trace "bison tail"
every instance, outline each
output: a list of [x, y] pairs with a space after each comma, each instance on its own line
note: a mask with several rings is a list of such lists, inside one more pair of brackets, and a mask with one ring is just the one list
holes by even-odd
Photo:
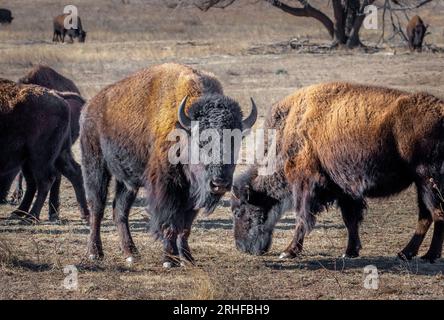
[[86, 100], [77, 93], [73, 92], [67, 92], [69, 91], [63, 92], [58, 91], [54, 90], [51, 90], [51, 92], [66, 100], [67, 99], [71, 99], [76, 100], [83, 104], [87, 103], [86, 102]]

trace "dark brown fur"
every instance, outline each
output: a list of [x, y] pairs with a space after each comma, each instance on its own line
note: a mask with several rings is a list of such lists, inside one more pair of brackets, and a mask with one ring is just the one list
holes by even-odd
[[151, 214], [151, 229], [164, 243], [165, 256], [163, 261], [168, 265], [176, 260], [178, 255], [186, 261], [193, 261], [188, 244], [191, 225], [199, 209], [204, 207], [207, 212], [213, 211], [222, 194], [212, 194], [208, 188], [209, 184], [217, 180], [223, 180], [225, 187], [224, 191], [231, 186], [234, 165], [209, 166], [180, 164], [174, 165], [169, 162], [168, 152], [175, 143], [167, 138], [171, 131], [178, 127], [178, 107], [183, 97], [188, 96], [187, 111], [190, 117], [200, 122], [203, 126], [220, 129], [225, 128], [242, 129], [242, 115], [236, 102], [224, 96], [221, 84], [213, 75], [178, 64], [169, 63], [142, 70], [102, 90], [87, 104], [81, 118], [82, 166], [87, 194], [92, 214], [88, 252], [92, 259], [103, 256], [102, 246], [100, 238], [100, 225], [106, 200], [108, 183], [112, 175], [117, 180], [116, 197], [113, 204], [114, 216], [121, 240], [121, 245], [125, 255], [130, 261], [137, 252], [129, 231], [128, 220], [129, 211], [139, 188], [143, 186], [147, 191], [148, 210]]
[[[25, 76], [18, 80], [18, 83], [39, 85], [47, 88], [57, 90], [59, 95], [65, 95], [65, 99], [68, 104], [70, 112], [70, 119], [71, 141], [73, 145], [79, 136], [79, 121], [81, 110], [85, 102], [81, 97], [74, 95], [69, 96], [69, 92], [81, 94], [74, 82], [58, 73], [53, 69], [47, 66], [41, 65], [37, 65], [28, 72]], [[60, 202], [59, 198], [60, 190], [61, 175], [59, 172], [51, 189], [49, 207], [49, 214], [50, 220], [54, 220], [58, 219], [58, 214]], [[12, 173], [10, 176], [6, 176], [0, 179], [0, 200], [6, 203], [6, 196], [16, 174]], [[17, 178], [17, 182], [12, 197], [12, 203], [18, 203], [23, 193], [22, 186], [22, 173]]]
[[81, 19], [82, 18], [78, 17], [77, 29], [66, 29], [64, 25], [65, 20], [68, 14], [61, 14], [63, 15], [56, 16], [53, 21], [53, 30], [54, 28], [53, 37], [53, 42], [57, 42], [61, 41], [63, 44], [65, 39], [66, 35], [68, 35], [72, 44], [74, 38], [78, 38], [79, 42], [85, 42], [86, 36], [86, 31], [83, 30]]
[[10, 24], [14, 18], [13, 19], [12, 14], [10, 10], [8, 9], [0, 8], [0, 24]]
[[[38, 220], [40, 212], [50, 188], [58, 170], [70, 179], [75, 189], [79, 202], [82, 206], [82, 216], [87, 216], [88, 212], [85, 201], [80, 168], [71, 156], [70, 119], [70, 113], [67, 103], [59, 95], [43, 87], [31, 85], [18, 85], [8, 80], [0, 80], [0, 133], [0, 147], [2, 151], [0, 158], [0, 176], [4, 177], [22, 168], [27, 184], [26, 193], [19, 207], [13, 215], [22, 216], [26, 215], [30, 218]], [[37, 197], [28, 216], [28, 211], [37, 190]]]
[[367, 197], [384, 197], [398, 193], [414, 183], [418, 190], [419, 217], [417, 230], [411, 241], [400, 253], [401, 257], [409, 259], [416, 255], [429, 226], [435, 221], [434, 235], [431, 246], [424, 258], [433, 261], [441, 256], [444, 228], [443, 214], [440, 207], [441, 203], [436, 191], [442, 189], [443, 183], [442, 168], [444, 157], [444, 101], [425, 93], [409, 93], [391, 89], [344, 83], [328, 83], [303, 88], [274, 106], [267, 122], [268, 127], [278, 129], [278, 170], [273, 176], [257, 176], [257, 168], [253, 167], [245, 174], [238, 178], [234, 185], [233, 210], [235, 214], [235, 234], [238, 247], [244, 251], [259, 254], [269, 249], [274, 225], [285, 210], [295, 210], [297, 222], [294, 238], [282, 257], [293, 257], [302, 250], [304, 236], [313, 229], [317, 213], [335, 202], [340, 206], [349, 234], [349, 241], [345, 255], [354, 257], [359, 255], [360, 243], [358, 230]]
[[423, 40], [426, 34], [428, 26], [425, 25], [421, 18], [417, 15], [414, 15], [410, 20], [407, 26], [406, 31], [410, 50], [419, 52], [423, 50], [422, 49]]

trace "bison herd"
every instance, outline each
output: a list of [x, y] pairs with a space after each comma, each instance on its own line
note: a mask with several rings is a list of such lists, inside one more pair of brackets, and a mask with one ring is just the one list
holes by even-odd
[[[239, 103], [224, 94], [222, 85], [213, 74], [175, 63], [167, 63], [142, 70], [105, 88], [86, 103], [75, 83], [47, 66], [38, 65], [16, 82], [0, 78], [0, 203], [5, 203], [13, 181], [18, 181], [14, 193], [21, 204], [11, 214], [11, 219], [20, 219], [28, 223], [38, 223], [43, 206], [49, 194], [49, 221], [59, 220], [61, 176], [66, 177], [73, 186], [81, 215], [90, 228], [86, 252], [91, 261], [104, 257], [100, 230], [111, 180], [115, 180], [115, 195], [112, 203], [113, 219], [116, 225], [124, 258], [132, 264], [139, 254], [130, 233], [129, 214], [140, 188], [145, 188], [152, 234], [163, 243], [163, 264], [166, 268], [194, 261], [188, 242], [193, 222], [201, 208], [207, 213], [213, 212], [225, 194], [230, 193], [236, 247], [241, 251], [260, 256], [270, 249], [275, 225], [286, 211], [295, 211], [296, 224], [293, 239], [280, 257], [293, 259], [302, 251], [304, 238], [314, 228], [317, 215], [332, 205], [338, 206], [349, 235], [345, 257], [358, 257], [361, 246], [359, 231], [367, 198], [385, 197], [398, 193], [414, 183], [418, 197], [418, 222], [412, 239], [398, 255], [402, 259], [409, 260], [416, 256], [428, 229], [434, 224], [432, 242], [423, 259], [433, 262], [441, 257], [444, 234], [444, 219], [442, 191], [444, 180], [444, 101], [427, 93], [411, 93], [385, 88], [339, 82], [318, 84], [300, 89], [271, 107], [263, 128], [276, 131], [275, 170], [269, 175], [261, 175], [257, 165], [250, 165], [246, 171], [234, 178], [238, 149], [231, 143], [217, 150], [220, 159], [230, 152], [230, 161], [222, 163], [185, 162], [171, 163], [169, 156], [175, 142], [168, 138], [171, 132], [179, 128], [189, 139], [196, 126], [201, 132], [210, 129], [223, 137], [225, 130], [244, 132], [252, 128], [258, 117], [257, 107], [252, 98], [249, 115], [243, 116]], [[55, 17], [53, 40], [64, 42], [66, 36], [84, 43], [86, 34], [78, 17], [77, 28], [65, 29], [66, 14]], [[421, 50], [427, 27], [416, 15], [409, 23], [407, 32], [410, 50]], [[80, 136], [81, 167], [74, 159], [70, 148]], [[0, 8], [0, 23], [11, 23], [13, 18], [9, 10]], [[26, 191], [21, 198], [21, 179], [26, 180]]]
[[[73, 43], [75, 38], [81, 43], [85, 42], [87, 33], [83, 28], [80, 16], [74, 18], [67, 14], [62, 14], [57, 16], [53, 20], [53, 36], [52, 41], [65, 43], [65, 38], [68, 34], [70, 44]], [[424, 24], [423, 20], [418, 15], [414, 15], [409, 21], [406, 28], [406, 40], [411, 51], [422, 51], [423, 40], [427, 32], [428, 25]], [[0, 24], [10, 24], [13, 19], [11, 11], [8, 9], [0, 8]], [[64, 22], [68, 22], [73, 25], [67, 29]], [[77, 19], [77, 21], [73, 21], [73, 19]]]
[[[20, 170], [26, 182], [26, 192], [18, 208], [10, 217], [37, 223], [41, 210], [49, 192], [50, 220], [58, 219], [60, 181], [62, 174], [73, 184], [80, 210], [80, 216], [86, 220], [90, 229], [87, 253], [91, 260], [101, 259], [103, 255], [100, 227], [106, 204], [110, 180], [115, 179], [115, 194], [112, 206], [123, 254], [129, 264], [139, 255], [129, 228], [129, 212], [139, 189], [145, 188], [152, 234], [163, 242], [165, 267], [194, 262], [188, 242], [193, 222], [200, 208], [209, 213], [213, 212], [223, 195], [230, 192], [236, 248], [244, 252], [259, 255], [267, 252], [271, 245], [274, 227], [284, 212], [294, 210], [296, 219], [294, 237], [280, 258], [294, 258], [302, 251], [304, 238], [313, 228], [318, 214], [333, 204], [339, 206], [348, 234], [347, 257], [357, 257], [361, 248], [359, 228], [366, 205], [366, 198], [386, 197], [400, 192], [412, 184], [416, 186], [418, 197], [418, 223], [412, 239], [398, 255], [402, 259], [410, 260], [416, 255], [428, 229], [434, 224], [432, 243], [423, 258], [431, 262], [441, 257], [444, 234], [444, 218], [441, 193], [444, 176], [444, 101], [425, 93], [411, 93], [385, 88], [346, 83], [324, 83], [300, 89], [270, 108], [264, 127], [276, 130], [275, 170], [269, 175], [260, 175], [256, 164], [233, 179], [237, 149], [230, 143], [219, 150], [221, 158], [228, 150], [232, 156], [228, 163], [170, 163], [169, 152], [175, 142], [168, 138], [172, 130], [179, 129], [188, 137], [192, 135], [193, 123], [201, 131], [211, 129], [221, 134], [225, 130], [247, 131], [256, 123], [258, 109], [252, 99], [249, 116], [243, 116], [239, 104], [225, 95], [221, 84], [214, 75], [175, 63], [167, 63], [142, 70], [105, 88], [86, 103], [74, 83], [47, 66], [37, 66], [16, 83], [5, 79], [0, 81], [0, 189], [7, 190]], [[73, 159], [70, 147], [80, 134], [82, 167]]]

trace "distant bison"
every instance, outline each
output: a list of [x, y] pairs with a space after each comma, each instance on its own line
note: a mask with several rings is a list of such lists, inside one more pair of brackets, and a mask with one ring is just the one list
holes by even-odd
[[8, 9], [6, 9], [0, 8], [0, 24], [7, 24], [11, 23], [13, 19], [11, 11]]
[[[1, 79], [0, 84], [0, 148], [2, 152], [0, 156], [0, 177], [4, 177], [16, 172], [21, 168], [27, 183], [25, 195], [19, 207], [12, 215], [16, 216], [25, 217], [31, 220], [38, 220], [40, 212], [49, 191], [58, 171], [70, 180], [75, 190], [78, 201], [81, 207], [81, 214], [84, 219], [89, 215], [85, 199], [80, 167], [73, 158], [71, 152], [70, 119], [70, 111], [65, 99], [82, 99], [77, 93], [62, 93], [49, 90], [40, 86], [16, 84], [11, 81]], [[37, 190], [37, 197], [28, 215], [28, 212]]]
[[113, 204], [113, 215], [119, 234], [124, 255], [128, 262], [132, 261], [137, 251], [130, 234], [128, 219], [130, 209], [140, 187], [146, 187], [148, 208], [152, 216], [150, 223], [152, 231], [164, 244], [164, 267], [170, 267], [180, 260], [194, 262], [188, 243], [192, 223], [199, 209], [203, 207], [208, 214], [213, 211], [224, 193], [230, 189], [235, 165], [233, 160], [228, 164], [179, 163], [174, 164], [169, 161], [169, 150], [176, 144], [167, 138], [173, 129], [181, 128], [187, 137], [191, 129], [191, 121], [197, 121], [200, 132], [206, 129], [214, 129], [222, 136], [222, 129], [243, 130], [250, 128], [257, 119], [257, 111], [253, 102], [252, 113], [243, 121], [240, 106], [233, 100], [223, 95], [222, 86], [213, 75], [178, 64], [164, 64], [141, 71], [102, 90], [86, 105], [81, 117], [81, 131], [82, 167], [87, 197], [91, 212], [88, 252], [90, 258], [95, 259], [103, 256], [100, 228], [106, 202], [109, 181], [112, 176], [116, 178], [116, 189]]
[[[74, 82], [58, 73], [53, 69], [47, 66], [41, 65], [37, 65], [28, 72], [29, 73], [17, 81], [22, 84], [33, 84], [56, 90], [62, 92], [72, 92], [80, 94], [80, 92]], [[79, 121], [81, 110], [84, 104], [82, 100], [75, 97], [73, 98], [67, 98], [66, 101], [68, 104], [70, 112], [70, 119], [71, 143], [74, 144], [79, 135]], [[57, 173], [56, 179], [51, 188], [49, 204], [49, 219], [53, 221], [58, 219], [59, 205], [60, 203], [59, 198], [61, 178], [61, 174]], [[22, 193], [22, 175], [20, 175], [17, 185], [12, 197], [14, 202], [20, 200], [20, 196]], [[3, 186], [0, 180], [0, 195], [2, 195], [1, 191]], [[7, 180], [11, 178], [4, 178]]]
[[67, 14], [63, 14], [54, 18], [53, 23], [54, 32], [53, 35], [53, 42], [57, 42], [61, 41], [63, 44], [66, 35], [68, 35], [72, 44], [74, 40], [72, 39], [77, 38], [79, 42], [85, 42], [86, 38], [86, 31], [83, 30], [82, 23], [79, 16], [77, 22], [77, 29], [72, 28], [68, 29], [65, 28], [65, 20], [70, 16]]
[[277, 132], [277, 171], [271, 176], [259, 176], [257, 166], [253, 166], [245, 173], [235, 179], [232, 198], [232, 208], [234, 216], [234, 231], [237, 248], [248, 253], [261, 254], [267, 251], [271, 244], [273, 230], [277, 222], [285, 211], [295, 211], [297, 222], [293, 240], [280, 257], [294, 257], [301, 252], [305, 235], [311, 231], [315, 224], [317, 214], [335, 202], [341, 210], [349, 236], [346, 257], [358, 257], [361, 246], [358, 229], [366, 206], [365, 197], [385, 197], [398, 193], [414, 183], [418, 193], [419, 220], [414, 236], [398, 256], [404, 259], [410, 259], [417, 254], [426, 233], [433, 221], [435, 222], [434, 232], [430, 249], [422, 258], [433, 261], [441, 257], [444, 229], [444, 222], [439, 191], [443, 192], [444, 146], [444, 101], [425, 93], [409, 93], [390, 89], [344, 83], [328, 83], [303, 88], [273, 106], [266, 123], [267, 128], [274, 128]]
[[421, 18], [417, 15], [413, 16], [415, 17], [412, 17], [407, 26], [407, 35], [408, 39], [409, 47], [412, 51], [422, 51], [422, 48], [423, 40], [426, 34], [428, 26], [425, 25]]

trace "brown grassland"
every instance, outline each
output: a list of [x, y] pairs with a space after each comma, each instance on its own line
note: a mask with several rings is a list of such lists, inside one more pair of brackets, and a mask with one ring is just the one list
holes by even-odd
[[[360, 259], [341, 259], [346, 243], [346, 231], [338, 210], [330, 210], [322, 214], [315, 229], [306, 240], [304, 255], [294, 260], [282, 261], [277, 258], [292, 237], [293, 217], [289, 212], [277, 225], [272, 250], [260, 258], [242, 254], [234, 248], [230, 208], [222, 205], [210, 217], [200, 216], [194, 224], [190, 244], [198, 263], [196, 267], [163, 269], [161, 263], [161, 245], [147, 234], [148, 218], [141, 201], [136, 202], [131, 215], [131, 229], [142, 260], [131, 268], [127, 267], [119, 251], [117, 232], [112, 221], [109, 200], [102, 231], [105, 254], [104, 262], [93, 267], [85, 258], [88, 228], [81, 223], [72, 187], [64, 180], [62, 190], [61, 225], [47, 223], [46, 207], [42, 212], [42, 224], [31, 226], [7, 219], [14, 206], [6, 205], [0, 207], [0, 299], [254, 299], [444, 299], [444, 260], [434, 264], [423, 263], [419, 258], [408, 263], [397, 260], [396, 254], [406, 244], [413, 232], [417, 217], [416, 196], [412, 188], [395, 197], [369, 201], [369, 208], [361, 229], [363, 248]], [[260, 109], [261, 120], [272, 103], [303, 86], [329, 80], [345, 80], [368, 84], [375, 84], [413, 91], [423, 90], [444, 98], [444, 53], [410, 53], [405, 47], [387, 47], [374, 53], [341, 50], [316, 53], [303, 53], [284, 44], [291, 38], [309, 39], [310, 43], [329, 43], [323, 27], [311, 19], [295, 18], [261, 3], [250, 5], [245, 1], [224, 10], [217, 9], [204, 13], [194, 8], [169, 9], [152, 1], [132, 0], [126, 6], [119, 0], [75, 0], [70, 2], [78, 6], [87, 35], [86, 44], [52, 44], [52, 17], [60, 13], [65, 2], [57, 0], [3, 0], [0, 5], [11, 9], [15, 18], [12, 24], [0, 26], [0, 77], [16, 80], [35, 64], [45, 63], [75, 81], [86, 98], [90, 98], [102, 88], [141, 68], [164, 62], [175, 61], [213, 72], [223, 84], [226, 94], [236, 99], [248, 110], [250, 96], [254, 97]], [[419, 13], [431, 27], [425, 42], [444, 47], [444, 3], [424, 7]], [[363, 285], [363, 268], [368, 265], [376, 265], [380, 278], [378, 291], [365, 289]], [[65, 275], [63, 271], [66, 265], [76, 265], [79, 270], [79, 290], [67, 290], [62, 285]], [[379, 31], [363, 30], [363, 41], [377, 41]], [[430, 232], [420, 252], [424, 254], [430, 242]], [[79, 149], [77, 143], [74, 147], [75, 156], [79, 159]]]

